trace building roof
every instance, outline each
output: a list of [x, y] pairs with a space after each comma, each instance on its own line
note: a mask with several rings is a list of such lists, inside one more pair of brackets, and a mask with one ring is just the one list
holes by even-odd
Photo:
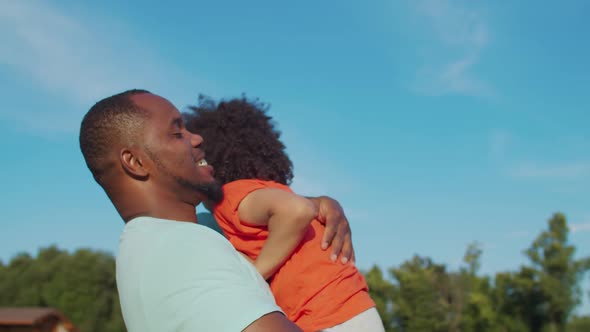
[[52, 308], [32, 307], [0, 307], [0, 326], [29, 326], [37, 324], [48, 318], [53, 317], [71, 326], [71, 323], [57, 310]]

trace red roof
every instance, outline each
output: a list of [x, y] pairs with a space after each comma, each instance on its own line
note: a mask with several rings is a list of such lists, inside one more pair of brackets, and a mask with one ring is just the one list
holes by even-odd
[[44, 320], [50, 318], [56, 318], [74, 331], [75, 329], [62, 313], [57, 310], [52, 308], [32, 307], [0, 307], [0, 326], [30, 326], [38, 324]]

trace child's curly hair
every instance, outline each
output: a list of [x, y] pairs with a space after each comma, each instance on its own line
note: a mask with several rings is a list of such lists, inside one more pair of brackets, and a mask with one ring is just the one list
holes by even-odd
[[266, 113], [270, 107], [257, 99], [249, 100], [245, 97], [216, 102], [207, 97], [199, 96], [198, 105], [189, 107], [191, 112], [184, 114], [186, 126], [189, 131], [198, 134], [205, 139], [201, 147], [205, 150], [207, 162], [215, 167], [215, 177], [220, 181], [222, 185], [240, 179], [257, 179], [274, 181], [289, 186], [293, 177], [293, 165], [286, 152], [284, 144], [279, 140], [280, 132], [275, 129], [275, 123]]

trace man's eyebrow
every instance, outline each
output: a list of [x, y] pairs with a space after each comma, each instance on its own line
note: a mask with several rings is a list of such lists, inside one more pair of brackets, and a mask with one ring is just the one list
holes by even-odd
[[175, 118], [171, 121], [170, 126], [173, 127], [183, 128], [184, 126], [184, 125], [183, 121], [181, 117], [176, 117], [178, 118]]

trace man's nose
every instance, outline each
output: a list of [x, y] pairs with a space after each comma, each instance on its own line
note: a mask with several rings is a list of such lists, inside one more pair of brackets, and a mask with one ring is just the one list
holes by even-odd
[[197, 134], [191, 134], [191, 145], [196, 148], [202, 144], [203, 140], [202, 136], [201, 136]]

